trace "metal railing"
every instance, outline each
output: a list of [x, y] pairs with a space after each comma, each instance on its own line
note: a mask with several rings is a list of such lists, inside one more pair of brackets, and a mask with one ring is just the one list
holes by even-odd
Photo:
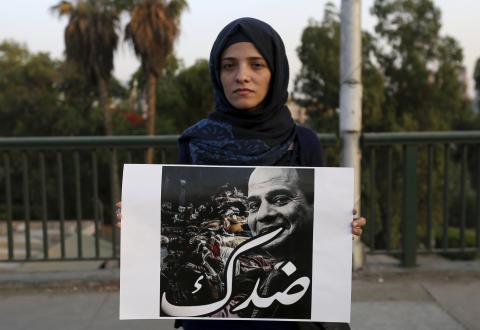
[[[155, 147], [156, 163], [175, 163], [177, 156], [176, 136], [117, 136], [106, 137], [0, 138], [0, 152], [3, 158], [0, 167], [0, 202], [0, 261], [85, 260], [99, 260], [118, 259], [119, 236], [114, 225], [115, 184], [121, 179], [121, 165], [125, 163], [144, 163], [146, 148]], [[362, 137], [363, 160], [362, 171], [362, 213], [366, 215], [368, 223], [362, 238], [371, 253], [385, 253], [402, 256], [404, 266], [414, 266], [416, 252], [463, 253], [480, 253], [480, 131], [465, 132], [381, 133], [364, 133]], [[328, 165], [337, 166], [340, 144], [335, 134], [320, 134]]]
[[363, 136], [363, 204], [369, 222], [364, 239], [372, 253], [387, 253], [400, 255], [404, 266], [414, 266], [416, 253], [433, 252], [454, 255], [464, 258], [475, 257], [480, 251], [480, 131], [463, 131], [459, 132], [366, 133]]
[[156, 148], [156, 156], [163, 164], [176, 158], [176, 136], [157, 136], [153, 137], [135, 136], [117, 136], [115, 137], [58, 137], [0, 138], [0, 151], [3, 161], [0, 165], [0, 179], [3, 183], [4, 189], [0, 193], [0, 261], [91, 260], [118, 259], [119, 236], [113, 224], [115, 223], [114, 205], [117, 200], [115, 189], [121, 179], [121, 173], [117, 164], [130, 163], [143, 163], [145, 150], [150, 146]]

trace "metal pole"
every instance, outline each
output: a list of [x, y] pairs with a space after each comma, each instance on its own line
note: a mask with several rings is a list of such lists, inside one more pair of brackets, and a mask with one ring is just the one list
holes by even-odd
[[407, 267], [416, 267], [416, 233], [417, 211], [417, 176], [416, 172], [417, 154], [417, 147], [412, 145], [408, 145], [404, 147], [404, 185], [403, 222], [402, 243], [403, 247], [402, 258], [402, 266]]
[[[355, 176], [355, 199], [354, 204], [359, 213], [361, 212], [360, 205], [360, 169], [361, 153], [359, 145], [359, 141], [362, 128], [361, 125], [361, 112], [362, 92], [361, 71], [362, 67], [361, 50], [361, 0], [342, 0], [341, 7], [341, 47], [340, 80], [341, 87], [340, 92], [340, 135], [342, 143], [341, 164], [345, 167], [354, 167]], [[364, 259], [361, 242], [357, 238], [353, 244], [353, 270], [363, 267]]]

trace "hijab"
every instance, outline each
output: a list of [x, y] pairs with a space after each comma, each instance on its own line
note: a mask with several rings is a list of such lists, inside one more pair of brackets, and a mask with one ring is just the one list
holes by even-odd
[[[295, 137], [296, 131], [295, 124], [288, 109], [285, 105], [288, 98], [289, 67], [283, 42], [277, 32], [269, 25], [262, 21], [252, 18], [240, 18], [230, 23], [222, 29], [214, 43], [210, 55], [209, 68], [215, 95], [216, 109], [208, 117], [186, 130], [179, 139], [180, 146], [187, 144], [193, 164], [232, 165], [274, 165], [286, 155]], [[222, 54], [226, 48], [235, 43], [245, 41], [251, 42], [265, 59], [271, 72], [271, 78], [269, 90], [263, 102], [255, 108], [247, 111], [234, 108], [228, 101], [224, 93], [220, 78], [220, 67]]]

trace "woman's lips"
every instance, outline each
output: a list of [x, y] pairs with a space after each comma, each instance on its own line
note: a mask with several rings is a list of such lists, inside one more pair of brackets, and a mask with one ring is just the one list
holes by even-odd
[[252, 91], [254, 90], [246, 89], [237, 89], [233, 91], [235, 92], [234, 93], [240, 96], [246, 96], [254, 92]]

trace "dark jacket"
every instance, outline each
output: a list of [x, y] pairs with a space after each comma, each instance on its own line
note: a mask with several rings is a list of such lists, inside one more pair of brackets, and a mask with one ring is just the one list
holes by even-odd
[[[275, 165], [280, 166], [298, 166], [315, 167], [324, 166], [324, 160], [323, 151], [319, 140], [316, 135], [312, 130], [302, 126], [297, 125], [296, 130], [296, 138], [295, 140], [294, 149], [284, 157]], [[179, 164], [192, 164], [192, 160], [188, 149], [188, 145], [184, 144], [179, 144]]]

